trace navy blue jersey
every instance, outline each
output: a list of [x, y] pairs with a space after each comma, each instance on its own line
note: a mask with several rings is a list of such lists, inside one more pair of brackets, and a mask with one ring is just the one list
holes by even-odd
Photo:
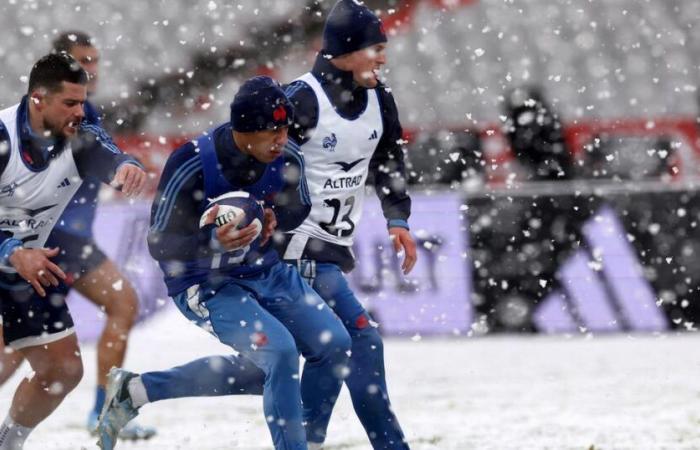
[[[231, 191], [242, 190], [269, 203], [285, 182], [283, 171], [285, 158], [281, 157], [267, 165], [240, 151], [234, 142], [230, 122], [218, 127], [195, 141], [189, 142], [176, 150], [168, 159], [161, 178], [151, 212], [151, 227], [149, 231], [148, 242], [151, 255], [158, 261], [163, 272], [169, 295], [173, 296], [193, 285], [198, 284], [218, 275], [238, 277], [246, 277], [258, 274], [278, 262], [278, 254], [268, 245], [255, 252], [251, 252], [240, 262], [236, 251], [222, 253], [213, 241], [213, 224], [199, 229], [199, 222], [209, 199]], [[290, 227], [298, 225], [291, 222]], [[299, 217], [305, 217], [302, 211]]]
[[[101, 184], [98, 179], [91, 177], [86, 177], [83, 183], [66, 208], [55, 228], [66, 233], [92, 239], [93, 233], [93, 224], [95, 216], [99, 191]], [[86, 125], [91, 125], [99, 128], [101, 124], [99, 114], [94, 106], [88, 100], [84, 105], [84, 110], [85, 116], [83, 122]]]

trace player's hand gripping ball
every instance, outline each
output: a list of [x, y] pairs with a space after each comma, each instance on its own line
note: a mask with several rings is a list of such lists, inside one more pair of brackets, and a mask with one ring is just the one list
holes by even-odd
[[204, 212], [200, 219], [200, 228], [205, 226], [209, 214], [214, 207], [218, 204], [218, 209], [213, 223], [220, 228], [230, 224], [231, 233], [235, 233], [239, 230], [244, 228], [252, 224], [256, 231], [253, 239], [249, 246], [250, 249], [257, 249], [260, 243], [260, 235], [263, 227], [264, 219], [264, 214], [263, 209], [259, 202], [251, 195], [247, 192], [243, 191], [230, 192], [209, 200]]

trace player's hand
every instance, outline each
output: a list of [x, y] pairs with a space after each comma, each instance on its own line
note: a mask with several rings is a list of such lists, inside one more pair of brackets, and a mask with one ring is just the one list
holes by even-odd
[[264, 208], [264, 223], [261, 235], [262, 237], [261, 242], [261, 246], [266, 244], [270, 238], [273, 234], [275, 229], [277, 226], [277, 222], [276, 217], [274, 211], [270, 208]]
[[119, 168], [114, 178], [110, 184], [113, 188], [120, 189], [127, 197], [136, 196], [140, 194], [146, 182], [147, 176], [144, 170], [134, 164], [126, 163]]
[[[255, 238], [257, 233], [257, 228], [252, 223], [241, 229], [236, 229], [236, 225], [233, 221], [216, 228], [215, 235], [221, 246], [228, 251], [232, 251], [249, 245]], [[219, 207], [219, 205], [214, 205], [207, 215], [204, 225], [214, 224]]]
[[58, 279], [65, 280], [67, 275], [56, 265], [49, 258], [56, 256], [59, 252], [59, 247], [51, 249], [46, 248], [32, 249], [28, 249], [20, 248], [13, 252], [9, 259], [10, 264], [15, 268], [19, 275], [32, 285], [36, 292], [42, 297], [46, 297], [46, 292], [44, 288], [51, 285], [56, 286], [60, 285]]
[[408, 229], [400, 227], [393, 227], [389, 229], [389, 233], [394, 249], [398, 253], [403, 252], [405, 256], [402, 265], [402, 270], [404, 274], [408, 274], [413, 268], [417, 260], [417, 256], [416, 245]]

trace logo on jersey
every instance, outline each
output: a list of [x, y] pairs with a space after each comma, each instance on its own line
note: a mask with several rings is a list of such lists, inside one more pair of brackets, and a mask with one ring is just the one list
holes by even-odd
[[325, 181], [323, 189], [346, 189], [353, 188], [363, 185], [364, 175], [358, 175], [353, 177], [345, 177], [333, 179], [329, 178]]
[[11, 197], [14, 195], [15, 190], [18, 186], [17, 182], [13, 182], [8, 185], [4, 186], [0, 189], [0, 196], [4, 196]]
[[340, 161], [331, 163], [331, 164], [335, 164], [339, 166], [344, 172], [348, 172], [354, 167], [366, 158], [361, 158], [357, 160], [349, 163], [348, 163]]
[[58, 205], [54, 204], [35, 209], [31, 209], [18, 207], [14, 207], [6, 206], [1, 208], [7, 211], [4, 211], [10, 213], [6, 210], [15, 210], [19, 212], [19, 214], [31, 217], [34, 217], [40, 213], [55, 207]]
[[330, 152], [334, 152], [338, 141], [336, 135], [333, 133], [331, 133], [331, 136], [324, 137], [322, 143], [323, 148], [329, 151]]
[[378, 139], [378, 134], [376, 128], [370, 136], [368, 140], [373, 140]]
[[68, 178], [64, 178], [64, 179], [57, 187], [57, 189], [70, 186], [71, 183], [70, 182]]

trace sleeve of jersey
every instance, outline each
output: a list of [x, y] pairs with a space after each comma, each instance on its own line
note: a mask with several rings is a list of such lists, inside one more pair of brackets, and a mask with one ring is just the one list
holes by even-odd
[[272, 204], [277, 220], [277, 226], [280, 231], [289, 231], [298, 227], [306, 218], [310, 212], [311, 204], [308, 188], [304, 173], [304, 163], [303, 154], [300, 152], [298, 144], [291, 138], [285, 148], [285, 161], [283, 175], [284, 185], [281, 191], [274, 196]]
[[369, 167], [370, 175], [373, 179], [374, 184], [388, 227], [402, 227], [408, 229], [408, 220], [411, 210], [411, 200], [406, 191], [406, 180], [403, 142], [402, 137], [403, 131], [399, 120], [397, 108], [392, 95], [386, 88], [378, 88], [381, 106], [384, 130], [382, 137], [371, 159]]
[[319, 108], [315, 93], [309, 85], [302, 81], [296, 81], [285, 87], [285, 93], [294, 107], [294, 118], [293, 123], [289, 129], [289, 134], [290, 140], [294, 140], [299, 145], [303, 144], [309, 139], [308, 132], [316, 127], [318, 120]]
[[199, 206], [204, 195], [202, 171], [202, 162], [192, 143], [188, 143], [173, 153], [166, 163], [151, 210], [150, 228], [147, 241], [150, 253], [155, 260], [162, 261], [180, 260], [185, 261], [207, 256], [211, 253], [209, 246], [212, 227], [199, 228]]
[[140, 162], [133, 157], [124, 153], [116, 146], [107, 132], [99, 126], [85, 122], [80, 127], [79, 137], [74, 140], [72, 147], [77, 167], [81, 177], [91, 176], [105, 183], [111, 182], [120, 166], [124, 164], [133, 164], [143, 168]]

